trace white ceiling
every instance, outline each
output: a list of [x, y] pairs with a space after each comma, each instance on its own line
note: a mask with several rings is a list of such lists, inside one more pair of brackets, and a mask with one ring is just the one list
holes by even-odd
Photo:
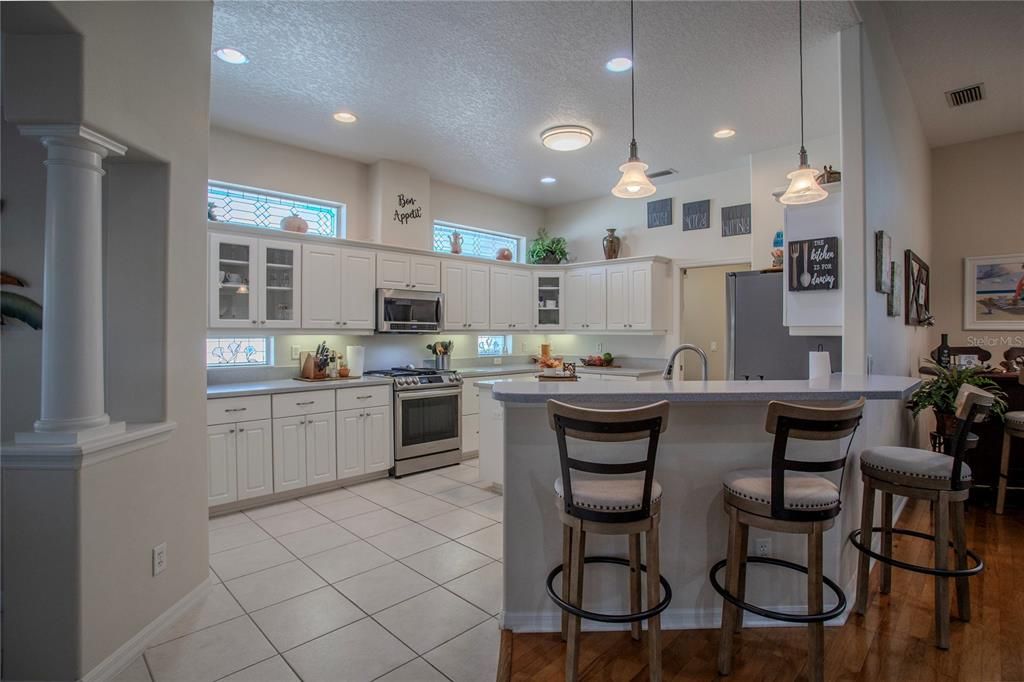
[[[606, 195], [618, 178], [617, 166], [626, 160], [629, 138], [629, 74], [609, 74], [602, 65], [611, 57], [628, 52], [628, 2], [245, 2], [218, 0], [214, 12], [214, 47], [231, 46], [243, 50], [252, 61], [240, 67], [213, 60], [212, 117], [216, 125], [366, 162], [390, 158], [424, 167], [439, 180], [546, 206]], [[655, 170], [673, 167], [685, 178], [740, 166], [748, 153], [793, 144], [798, 135], [796, 8], [795, 2], [637, 2], [637, 135], [641, 157]], [[808, 2], [805, 7], [807, 138], [834, 134], [838, 129], [837, 42], [833, 34], [858, 20], [848, 2]], [[596, 135], [588, 149], [569, 153], [551, 152], [540, 145], [539, 133], [549, 126], [569, 123], [590, 126]], [[330, 114], [345, 108], [361, 117], [356, 125], [342, 126]], [[739, 131], [732, 140], [714, 140], [710, 133], [724, 126]], [[540, 185], [538, 179], [549, 174], [558, 178], [556, 185]]]
[[[1001, 2], [906, 2], [882, 2], [890, 32], [890, 38], [900, 61], [929, 143], [932, 147], [957, 143], [1024, 130], [1024, 3], [1017, 1]], [[946, 91], [978, 83], [985, 82], [985, 100], [954, 108], [949, 107], [943, 95]]]

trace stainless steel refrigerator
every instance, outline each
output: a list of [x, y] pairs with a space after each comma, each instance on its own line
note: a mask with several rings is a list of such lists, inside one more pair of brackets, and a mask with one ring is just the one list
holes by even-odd
[[726, 274], [728, 341], [728, 379], [808, 379], [808, 352], [821, 349], [830, 352], [833, 371], [840, 371], [842, 342], [839, 336], [791, 336], [783, 323], [783, 272], [748, 271]]

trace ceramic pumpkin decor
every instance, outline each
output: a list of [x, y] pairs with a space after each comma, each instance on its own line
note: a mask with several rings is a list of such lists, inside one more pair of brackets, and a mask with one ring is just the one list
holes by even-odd
[[308, 230], [308, 224], [306, 220], [294, 213], [293, 214], [282, 219], [280, 225], [282, 230], [299, 233], [306, 233]]

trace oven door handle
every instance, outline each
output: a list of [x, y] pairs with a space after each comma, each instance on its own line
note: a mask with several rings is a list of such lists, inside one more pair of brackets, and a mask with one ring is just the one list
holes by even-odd
[[406, 392], [396, 392], [397, 398], [401, 401], [413, 399], [420, 397], [430, 397], [461, 396], [461, 388], [457, 389], [418, 390], [413, 390]]

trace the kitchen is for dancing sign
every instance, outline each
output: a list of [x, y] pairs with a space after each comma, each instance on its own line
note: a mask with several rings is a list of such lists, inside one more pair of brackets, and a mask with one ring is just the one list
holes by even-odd
[[789, 291], [805, 291], [834, 290], [840, 287], [839, 273], [838, 240], [837, 236], [805, 240], [791, 241], [788, 246], [787, 257], [788, 257]]

